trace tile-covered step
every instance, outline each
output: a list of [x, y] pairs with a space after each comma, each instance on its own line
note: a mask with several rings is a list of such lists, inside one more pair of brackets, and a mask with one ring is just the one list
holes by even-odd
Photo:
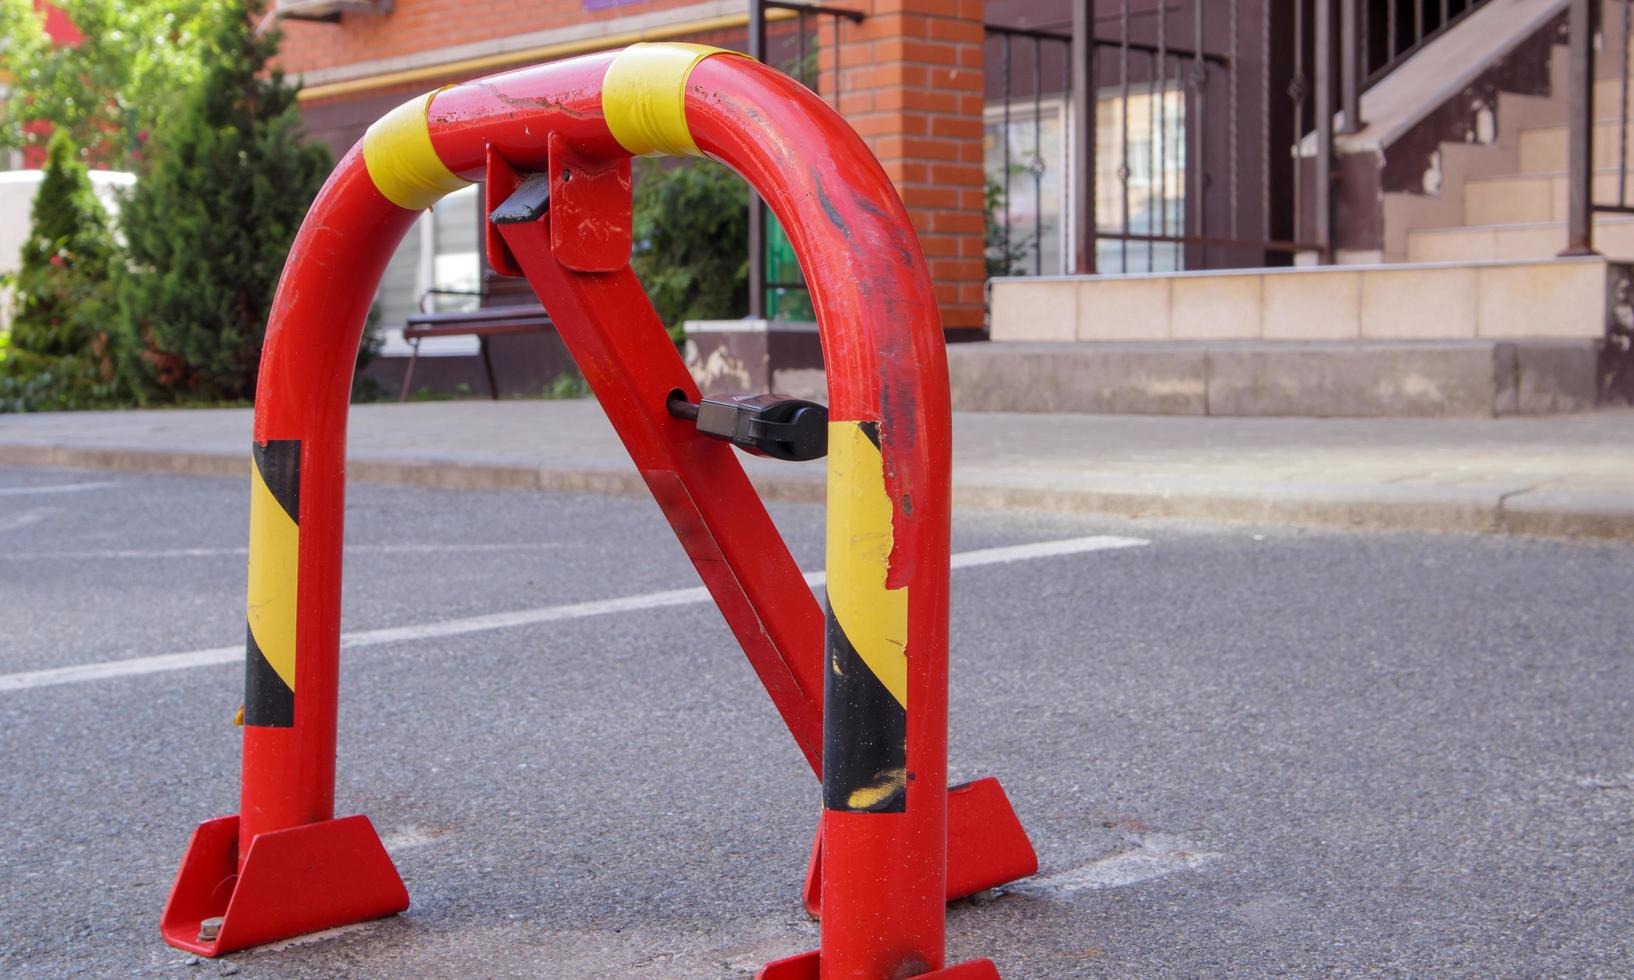
[[[1568, 165], [1568, 126], [1563, 124], [1524, 130], [1518, 136], [1519, 167], [1522, 173], [1539, 173], [1565, 170]], [[1619, 152], [1619, 139], [1625, 135], [1625, 129], [1615, 117], [1607, 118], [1602, 113], [1594, 128], [1593, 165], [1596, 169], [1618, 167], [1622, 158]], [[1634, 109], [1631, 109], [1631, 118], [1626, 129], [1629, 164], [1634, 167]]]
[[[1464, 225], [1484, 225], [1565, 221], [1568, 215], [1569, 180], [1565, 171], [1539, 174], [1524, 174], [1471, 178], [1464, 183]], [[1619, 203], [1619, 171], [1615, 169], [1597, 171], [1591, 180], [1594, 201], [1610, 203]], [[1621, 201], [1634, 205], [1634, 166], [1623, 180]]]
[[[1542, 260], [1558, 255], [1566, 246], [1567, 232], [1564, 220], [1412, 230], [1408, 235], [1407, 258], [1409, 262], [1464, 262]], [[1625, 261], [1634, 260], [1634, 216], [1601, 213], [1595, 216], [1593, 227], [1593, 245], [1607, 258]]]
[[1464, 340], [1527, 337], [1580, 338], [1603, 336], [1608, 276], [1614, 274], [1606, 259], [1588, 257], [1560, 260], [1337, 266], [1106, 276], [1020, 277], [991, 280], [991, 337], [997, 341], [1196, 341], [1200, 340], [1323, 341], [1402, 339]]

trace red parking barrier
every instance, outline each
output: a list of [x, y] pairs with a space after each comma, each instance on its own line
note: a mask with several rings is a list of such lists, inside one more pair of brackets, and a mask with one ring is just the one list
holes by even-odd
[[[405, 909], [408, 897], [366, 818], [333, 819], [345, 426], [354, 352], [385, 263], [419, 210], [467, 182], [485, 180], [491, 216], [487, 247], [495, 269], [528, 278], [812, 767], [822, 777], [824, 806], [806, 904], [823, 912], [821, 950], [766, 967], [764, 977], [997, 976], [987, 960], [944, 968], [944, 900], [1033, 873], [1037, 860], [1003, 792], [991, 778], [949, 791], [946, 782], [947, 638], [950, 422], [945, 353], [929, 272], [895, 190], [864, 144], [839, 116], [800, 84], [751, 60], [691, 44], [645, 44], [492, 77], [415, 98], [382, 118], [342, 161], [317, 198], [294, 244], [269, 321], [256, 407], [242, 813], [206, 823], [195, 833], [162, 920], [167, 942], [208, 955]], [[671, 414], [701, 397], [630, 268], [630, 156], [644, 154], [705, 155], [728, 164], [760, 192], [786, 228], [811, 288], [828, 369], [828, 610], [817, 603], [728, 443], [710, 437], [705, 412]]]

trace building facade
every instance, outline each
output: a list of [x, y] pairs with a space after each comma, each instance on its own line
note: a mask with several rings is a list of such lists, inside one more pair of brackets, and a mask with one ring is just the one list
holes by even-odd
[[[1568, 8], [1581, 7], [1600, 60], [1585, 91], [1607, 104], [1629, 48], [1608, 31], [1629, 17], [1625, 0], [866, 0], [818, 5], [762, 0], [766, 60], [797, 75], [838, 109], [867, 141], [899, 188], [930, 264], [949, 340], [1329, 343], [1335, 340], [1480, 340], [1483, 329], [1524, 336], [1525, 326], [1483, 327], [1476, 304], [1430, 326], [1371, 327], [1396, 291], [1362, 268], [1518, 258], [1552, 259], [1568, 238], [1562, 203], [1510, 222], [1498, 176], [1523, 181], [1528, 193], [1563, 195], [1568, 116], [1588, 118], [1567, 77]], [[286, 36], [281, 63], [304, 84], [303, 109], [312, 131], [340, 152], [385, 110], [426, 89], [514, 67], [650, 39], [692, 40], [748, 51], [755, 0], [560, 0], [460, 3], [443, 0], [286, 0], [277, 6]], [[417, 308], [516, 302], [515, 286], [495, 279], [480, 255], [475, 193], [442, 205], [394, 262], [382, 300], [387, 328]], [[1498, 281], [1500, 272], [1433, 273], [1432, 296], [1463, 293], [1462, 277]], [[1604, 323], [1554, 322], [1536, 329], [1604, 344]], [[1350, 264], [1358, 275], [1314, 280], [1297, 270]], [[784, 309], [773, 281], [751, 308]], [[1551, 267], [1531, 279], [1574, 283], [1574, 273]], [[1545, 290], [1545, 307], [1584, 309]], [[1224, 269], [1262, 270], [1234, 277], [1196, 278]], [[1518, 228], [1545, 216], [1560, 229]], [[1143, 410], [1169, 410], [1155, 397]], [[1160, 376], [1153, 388], [1179, 390]]]
[[[844, 114], [868, 142], [901, 192], [931, 266], [946, 328], [979, 334], [984, 316], [983, 28], [981, 0], [866, 0], [847, 8], [861, 17], [839, 17], [769, 6], [765, 10], [766, 60], [803, 79]], [[550, 0], [528, 3], [459, 3], [446, 0], [402, 0], [395, 4], [284, 4], [281, 66], [303, 83], [302, 108], [310, 131], [338, 154], [350, 146], [373, 120], [408, 97], [439, 86], [503, 70], [647, 40], [684, 40], [748, 51], [750, 11], [747, 0]], [[454, 195], [426, 217], [391, 265], [380, 302], [385, 333], [417, 309], [454, 309], [519, 301], [518, 283], [493, 276], [481, 253], [477, 190]], [[767, 303], [774, 314], [779, 305], [775, 275]], [[445, 350], [469, 350], [469, 343], [441, 341]]]

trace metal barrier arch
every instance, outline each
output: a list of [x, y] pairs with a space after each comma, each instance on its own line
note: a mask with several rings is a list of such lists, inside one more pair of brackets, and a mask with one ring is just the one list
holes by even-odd
[[[908, 218], [887, 176], [850, 125], [800, 83], [745, 57], [692, 44], [641, 45], [494, 76], [416, 97], [380, 119], [342, 160], [316, 199], [295, 241], [269, 318], [255, 411], [242, 810], [196, 830], [161, 924], [167, 941], [206, 956], [407, 908], [407, 894], [365, 817], [333, 817], [346, 425], [352, 370], [367, 311], [390, 256], [421, 210], [468, 182], [485, 181], [490, 210], [530, 194], [540, 199], [529, 219], [489, 224], [489, 260], [504, 273], [527, 276], [714, 596], [807, 759], [825, 780], [821, 872], [807, 889], [811, 906], [822, 883], [822, 950], [769, 967], [766, 976], [907, 976], [943, 970], [944, 899], [1032, 873], [1037, 862], [996, 781], [948, 791], [946, 771], [950, 422], [945, 355], [933, 283]], [[665, 411], [670, 392], [699, 395], [629, 267], [630, 158], [639, 154], [703, 155], [727, 164], [757, 189], [787, 230], [813, 295], [829, 383], [828, 613], [818, 606], [729, 447], [702, 437]], [[954, 808], [955, 878], [948, 878], [950, 798]], [[997, 975], [983, 960], [944, 975]]]

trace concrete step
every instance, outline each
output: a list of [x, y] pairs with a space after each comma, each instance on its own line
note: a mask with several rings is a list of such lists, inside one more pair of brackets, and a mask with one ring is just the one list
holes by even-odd
[[1626, 272], [1597, 256], [1520, 262], [1470, 262], [1239, 270], [1120, 276], [1008, 277], [991, 280], [991, 336], [996, 341], [1331, 341], [1556, 338], [1596, 339], [1605, 335], [1608, 277]]
[[[1597, 78], [1594, 84], [1594, 104], [1600, 116], [1615, 116], [1620, 112], [1623, 86], [1622, 78], [1613, 76]], [[1614, 47], [1597, 53], [1597, 68], [1604, 68], [1604, 59], [1611, 59], [1611, 70], [1615, 73], [1617, 54]], [[1628, 91], [1631, 113], [1634, 113], [1634, 79], [1631, 79]], [[1559, 56], [1563, 64], [1569, 64], [1569, 57], [1563, 45]]]
[[949, 347], [950, 379], [954, 410], [1059, 413], [1167, 415], [1355, 417], [1445, 417], [1556, 413], [1589, 409], [1597, 405], [1599, 340], [1469, 341], [1082, 343], [973, 343]]
[[[1524, 174], [1470, 178], [1464, 184], [1463, 204], [1464, 226], [1566, 221], [1570, 184], [1564, 171], [1539, 174]], [[1615, 169], [1597, 171], [1593, 176], [1592, 189], [1594, 200], [1609, 203], [1618, 200], [1619, 171]], [[1634, 205], [1634, 169], [1623, 180], [1626, 201]]]
[[[1519, 168], [1522, 173], [1538, 173], [1565, 170], [1568, 165], [1568, 125], [1563, 124], [1523, 130], [1518, 135]], [[1623, 128], [1616, 118], [1606, 118], [1602, 115], [1594, 128], [1593, 163], [1594, 168], [1616, 168], [1620, 162], [1619, 139]], [[1631, 108], [1631, 116], [1628, 128], [1629, 164], [1634, 169], [1634, 108]]]
[[[1566, 226], [1563, 220], [1432, 229], [1417, 229], [1408, 233], [1408, 261], [1425, 263], [1544, 260], [1559, 253], [1566, 245]], [[1593, 244], [1608, 260], [1634, 261], [1634, 215], [1598, 214], [1593, 223]]]

